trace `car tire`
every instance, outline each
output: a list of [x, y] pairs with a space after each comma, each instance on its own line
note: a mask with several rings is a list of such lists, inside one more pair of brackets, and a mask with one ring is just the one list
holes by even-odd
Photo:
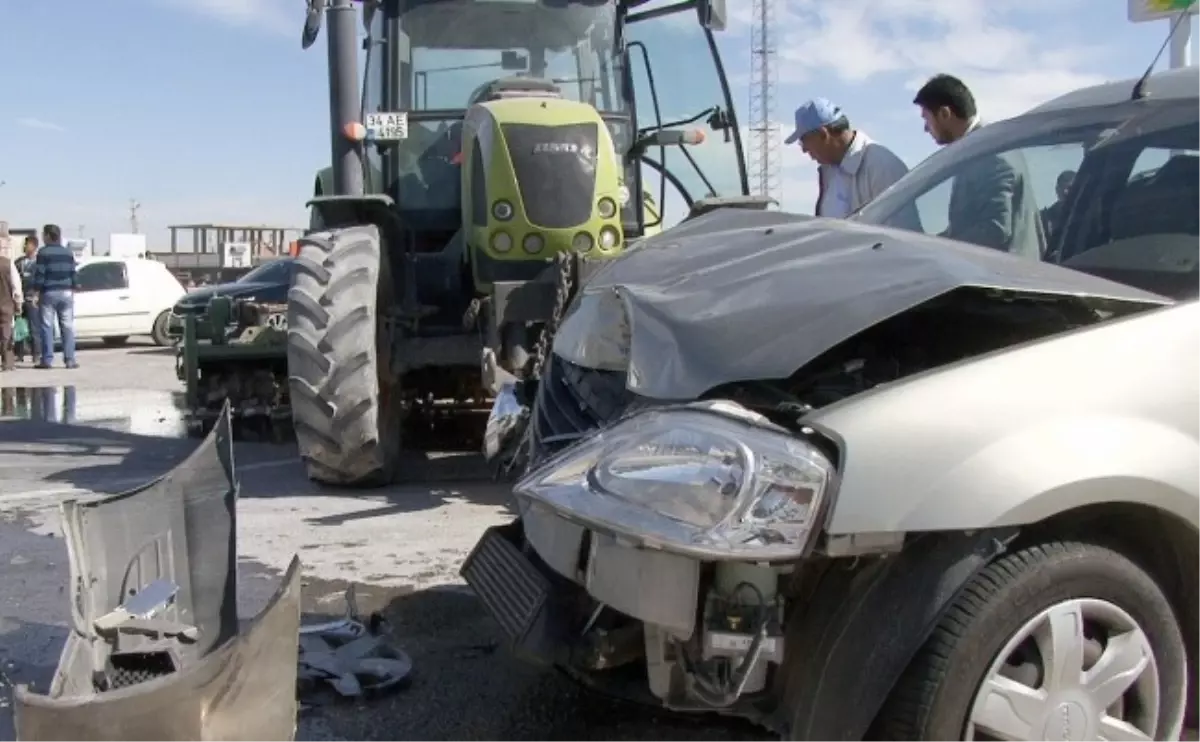
[[[1179, 624], [1167, 598], [1148, 573], [1120, 553], [1100, 546], [1073, 542], [1052, 542], [1030, 546], [1001, 557], [976, 574], [958, 593], [918, 655], [911, 662], [876, 720], [871, 739], [971, 739], [979, 736], [1018, 739], [1096, 739], [1101, 725], [1126, 724], [1107, 714], [1117, 709], [1134, 728], [1153, 726], [1141, 732], [1149, 739], [1179, 739], [1187, 694], [1185, 649]], [[1134, 658], [1146, 665], [1115, 704], [1095, 711], [1109, 696], [1073, 688], [1071, 679]], [[1056, 687], [1050, 661], [1039, 647], [1071, 648], [1061, 656], [1078, 660], [1075, 669], [1065, 664], [1067, 682]], [[1111, 620], [1116, 627], [1106, 632], [1102, 625]], [[1065, 631], [1066, 627], [1084, 627], [1079, 631]], [[1027, 737], [1017, 733], [1029, 725]]]
[[102, 338], [102, 341], [105, 346], [112, 347], [120, 347], [125, 345], [128, 342], [129, 336], [108, 336]]
[[152, 326], [151, 337], [155, 345], [161, 347], [166, 347], [175, 344], [170, 337], [168, 332], [169, 318], [170, 313], [169, 310], [163, 310], [156, 318]]
[[401, 449], [400, 391], [398, 383], [384, 385], [388, 374], [378, 348], [387, 341], [378, 318], [381, 302], [390, 302], [390, 280], [377, 226], [360, 225], [311, 234], [301, 238], [288, 300], [287, 363], [294, 432], [310, 479], [326, 484], [354, 487], [373, 487], [391, 483], [397, 474]]

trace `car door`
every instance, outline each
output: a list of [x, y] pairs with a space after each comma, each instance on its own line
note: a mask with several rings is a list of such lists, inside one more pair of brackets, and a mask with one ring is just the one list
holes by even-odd
[[155, 261], [139, 259], [127, 261], [131, 297], [128, 301], [131, 311], [126, 317], [125, 335], [144, 335], [151, 332], [155, 320], [160, 313], [168, 310], [186, 293], [178, 281], [165, 267]]
[[132, 294], [130, 290], [128, 271], [123, 260], [99, 260], [88, 262], [77, 269], [78, 288], [75, 299], [75, 327], [77, 336], [81, 338], [91, 338], [129, 335], [127, 328], [136, 309], [131, 304]]

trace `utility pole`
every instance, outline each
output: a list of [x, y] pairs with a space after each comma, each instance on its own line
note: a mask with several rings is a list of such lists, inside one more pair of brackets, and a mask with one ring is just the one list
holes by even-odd
[[777, 78], [777, 49], [775, 25], [775, 0], [753, 0], [752, 13], [754, 19], [751, 34], [751, 66], [749, 128], [751, 136], [751, 148], [749, 158], [751, 190], [762, 196], [778, 199], [780, 172], [779, 149], [781, 145], [781, 131], [774, 118]]
[[85, 225], [80, 223], [77, 227], [77, 236], [82, 238], [85, 233]]
[[139, 232], [138, 212], [142, 205], [135, 199], [130, 199], [130, 228], [132, 234], [138, 234]]

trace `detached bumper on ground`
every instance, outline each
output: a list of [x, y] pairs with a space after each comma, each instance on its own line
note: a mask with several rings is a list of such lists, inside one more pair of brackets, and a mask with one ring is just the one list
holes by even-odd
[[300, 564], [294, 557], [273, 599], [246, 631], [239, 633], [236, 586], [236, 487], [228, 408], [210, 435], [185, 462], [157, 481], [123, 494], [64, 504], [64, 526], [70, 562], [72, 626], [48, 694], [42, 696], [23, 686], [15, 690], [17, 739], [34, 740], [242, 739], [291, 740], [296, 726], [296, 684], [300, 606]]

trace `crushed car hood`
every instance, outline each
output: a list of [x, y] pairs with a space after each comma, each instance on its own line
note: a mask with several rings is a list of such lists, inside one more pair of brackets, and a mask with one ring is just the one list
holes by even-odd
[[[780, 213], [726, 209], [691, 220], [644, 241], [596, 272], [584, 286], [573, 311], [590, 295], [617, 294], [625, 310], [629, 338], [610, 338], [606, 341], [628, 346], [628, 387], [639, 395], [661, 400], [690, 400], [723, 383], [786, 377], [838, 343], [886, 319], [960, 287], [978, 287], [1029, 293], [1072, 295], [1094, 300], [1096, 308], [1170, 304], [1167, 298], [1055, 265], [1020, 259], [993, 250], [921, 234], [855, 223]], [[585, 318], [567, 317], [555, 340], [555, 351], [569, 359], [568, 349], [599, 329]]]

